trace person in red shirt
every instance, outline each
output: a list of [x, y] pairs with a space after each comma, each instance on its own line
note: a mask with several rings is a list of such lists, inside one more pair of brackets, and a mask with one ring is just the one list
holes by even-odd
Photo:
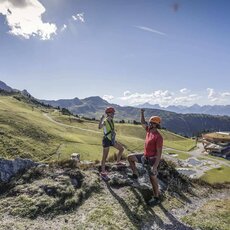
[[133, 174], [132, 174], [128, 176], [134, 179], [138, 179], [138, 172], [136, 167], [135, 162], [142, 163], [142, 164], [147, 166], [148, 172], [152, 186], [154, 196], [148, 202], [149, 205], [153, 205], [161, 203], [159, 198], [160, 194], [158, 182], [157, 177], [157, 168], [159, 164], [161, 157], [163, 145], [163, 139], [161, 135], [158, 131], [161, 127], [161, 118], [157, 116], [153, 116], [150, 118], [148, 124], [145, 120], [144, 113], [144, 109], [141, 109], [141, 123], [143, 127], [146, 131], [146, 136], [144, 150], [144, 154], [129, 154], [128, 156], [128, 160], [130, 164]]

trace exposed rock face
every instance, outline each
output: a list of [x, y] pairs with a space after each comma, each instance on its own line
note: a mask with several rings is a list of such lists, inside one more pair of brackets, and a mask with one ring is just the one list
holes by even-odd
[[[152, 186], [149, 178], [148, 169], [142, 166], [142, 164], [136, 163], [136, 165], [139, 175], [138, 179], [135, 180], [128, 178], [128, 173], [132, 173], [129, 167], [118, 167], [114, 166], [106, 168], [109, 172], [109, 176], [111, 180], [109, 182], [110, 186], [115, 187], [131, 186], [138, 190], [142, 195], [145, 201], [150, 200], [153, 194]], [[160, 187], [161, 193], [164, 193], [166, 191], [176, 192], [179, 194], [189, 190], [191, 186], [191, 182], [188, 177], [183, 175], [179, 174], [175, 168], [164, 160], [161, 160], [159, 164], [158, 171], [158, 180]]]
[[31, 160], [27, 159], [17, 158], [14, 160], [8, 160], [1, 158], [0, 159], [0, 182], [6, 183], [10, 181], [11, 178], [17, 175], [17, 174], [29, 169], [30, 168], [38, 165], [38, 163], [36, 163]]

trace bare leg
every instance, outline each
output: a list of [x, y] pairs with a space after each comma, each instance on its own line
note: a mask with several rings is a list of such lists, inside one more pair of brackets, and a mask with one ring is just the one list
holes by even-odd
[[101, 164], [101, 172], [105, 172], [105, 163], [108, 156], [109, 151], [109, 147], [104, 147], [103, 150], [103, 154]]
[[128, 154], [128, 159], [130, 166], [131, 169], [133, 173], [134, 174], [138, 175], [138, 173], [135, 163], [136, 162], [138, 161], [135, 155], [134, 154], [130, 154], [129, 156]]
[[150, 179], [152, 186], [154, 194], [155, 197], [159, 197], [160, 193], [159, 188], [157, 177], [158, 176], [150, 176]]
[[121, 159], [122, 153], [124, 152], [124, 148], [119, 142], [115, 142], [114, 147], [119, 151], [117, 157], [117, 161], [118, 163]]

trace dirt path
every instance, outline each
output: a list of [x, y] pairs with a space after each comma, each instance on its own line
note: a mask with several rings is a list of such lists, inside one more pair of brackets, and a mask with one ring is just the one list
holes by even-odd
[[45, 113], [42, 114], [47, 118], [47, 119], [56, 124], [66, 127], [68, 127], [76, 129], [90, 132], [95, 133], [97, 133], [102, 134], [100, 133], [102, 132], [93, 130], [89, 129], [81, 128], [75, 126], [64, 124], [60, 122], [58, 122], [56, 121], [47, 114]]

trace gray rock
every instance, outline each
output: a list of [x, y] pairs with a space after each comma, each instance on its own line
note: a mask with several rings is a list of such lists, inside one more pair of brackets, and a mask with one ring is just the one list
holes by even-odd
[[1, 158], [0, 159], [0, 182], [6, 183], [9, 182], [11, 178], [17, 175], [25, 170], [27, 170], [32, 167], [39, 165], [40, 164], [36, 163], [29, 159], [16, 158], [15, 160], [9, 160]]

